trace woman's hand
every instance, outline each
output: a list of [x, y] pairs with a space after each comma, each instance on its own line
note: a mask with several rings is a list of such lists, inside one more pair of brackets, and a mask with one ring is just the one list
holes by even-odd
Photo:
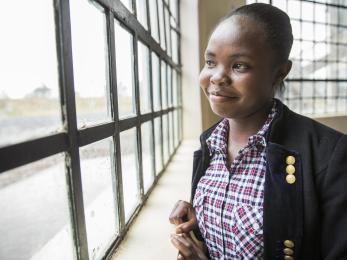
[[176, 225], [176, 234], [189, 233], [190, 231], [198, 228], [197, 220], [193, 206], [189, 203], [185, 201], [179, 200], [175, 205], [169, 217], [170, 223]]
[[187, 234], [183, 233], [181, 234], [172, 234], [171, 237], [171, 241], [172, 243], [179, 251], [180, 252], [177, 258], [179, 260], [208, 260], [208, 257], [207, 257], [202, 249], [194, 243], [194, 242]]

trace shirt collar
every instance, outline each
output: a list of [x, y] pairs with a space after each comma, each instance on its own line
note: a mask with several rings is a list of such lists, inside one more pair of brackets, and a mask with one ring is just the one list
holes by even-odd
[[[228, 135], [229, 129], [229, 122], [227, 118], [224, 118], [216, 127], [211, 134], [206, 140], [207, 146], [211, 156], [215, 152], [220, 152], [226, 154], [227, 152]], [[277, 112], [277, 107], [276, 100], [273, 100], [273, 104], [268, 116], [264, 124], [257, 133], [249, 137], [247, 146], [255, 146], [259, 145], [265, 147], [266, 147], [266, 141], [265, 136], [268, 131], [272, 121], [275, 116]]]

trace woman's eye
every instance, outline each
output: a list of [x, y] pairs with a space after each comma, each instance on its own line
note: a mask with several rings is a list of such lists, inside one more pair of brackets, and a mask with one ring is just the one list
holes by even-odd
[[244, 71], [248, 69], [249, 67], [247, 65], [239, 63], [236, 64], [232, 67], [235, 67], [233, 68], [239, 71]]
[[208, 67], [211, 67], [215, 65], [215, 63], [214, 62], [210, 60], [206, 60], [206, 62], [205, 62]]

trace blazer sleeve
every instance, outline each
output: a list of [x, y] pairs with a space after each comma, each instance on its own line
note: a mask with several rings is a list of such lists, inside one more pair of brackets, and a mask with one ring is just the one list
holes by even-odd
[[347, 135], [342, 135], [336, 145], [326, 169], [321, 175], [320, 173], [317, 179], [319, 186], [320, 192], [321, 220], [322, 227], [321, 240], [321, 247], [323, 259], [347, 259]]

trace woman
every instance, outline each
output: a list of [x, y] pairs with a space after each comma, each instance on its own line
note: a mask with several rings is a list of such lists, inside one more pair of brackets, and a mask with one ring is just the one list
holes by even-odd
[[[200, 74], [200, 85], [209, 100], [212, 110], [223, 119], [202, 134], [200, 138], [202, 148], [194, 153], [191, 202], [179, 201], [175, 206], [170, 216], [170, 222], [176, 224], [176, 234], [171, 235], [171, 242], [180, 251], [178, 259], [347, 259], [347, 139], [345, 135], [298, 114], [294, 113], [278, 100], [274, 98], [276, 92], [280, 90], [284, 80], [291, 68], [291, 63], [288, 59], [293, 40], [289, 17], [281, 10], [270, 5], [259, 3], [243, 6], [233, 11], [217, 25], [210, 37], [205, 53], [206, 63]], [[202, 242], [203, 246], [199, 246], [189, 235], [192, 230]]]

